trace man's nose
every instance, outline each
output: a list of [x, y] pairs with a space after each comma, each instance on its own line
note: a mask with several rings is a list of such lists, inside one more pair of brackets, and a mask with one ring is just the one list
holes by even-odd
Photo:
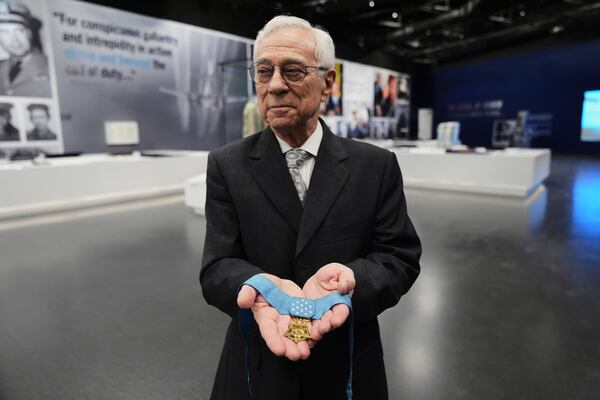
[[269, 83], [269, 92], [274, 94], [278, 94], [289, 90], [289, 88], [281, 73], [281, 69], [277, 67], [274, 71], [271, 79]]

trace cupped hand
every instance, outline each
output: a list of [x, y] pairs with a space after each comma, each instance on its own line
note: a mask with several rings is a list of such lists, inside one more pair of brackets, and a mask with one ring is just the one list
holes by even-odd
[[[305, 297], [312, 299], [320, 298], [334, 292], [352, 295], [356, 283], [353, 271], [349, 268], [339, 263], [331, 263], [322, 267], [311, 277], [307, 280], [302, 289]], [[344, 304], [338, 304], [324, 314], [320, 319], [312, 321], [311, 338], [308, 343], [311, 348], [328, 332], [343, 325], [350, 313], [348, 306]]]
[[[254, 288], [248, 285], [243, 285], [238, 295], [237, 302], [239, 307], [243, 309], [251, 309], [260, 331], [260, 333], [270, 351], [278, 356], [284, 356], [293, 361], [297, 361], [301, 359], [307, 359], [310, 354], [310, 348], [307, 341], [303, 341], [295, 343], [283, 335], [287, 331], [291, 321], [290, 315], [281, 315]], [[280, 289], [291, 296], [300, 297], [306, 297], [300, 287], [290, 280], [282, 279], [274, 275], [262, 273], [261, 275], [269, 279]], [[311, 332], [311, 323], [309, 323], [309, 332]]]

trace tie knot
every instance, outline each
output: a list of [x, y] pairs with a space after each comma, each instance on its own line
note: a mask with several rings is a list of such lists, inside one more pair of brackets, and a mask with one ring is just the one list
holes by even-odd
[[293, 149], [285, 153], [285, 157], [287, 162], [288, 168], [300, 168], [303, 164], [311, 155], [304, 150], [300, 149]]

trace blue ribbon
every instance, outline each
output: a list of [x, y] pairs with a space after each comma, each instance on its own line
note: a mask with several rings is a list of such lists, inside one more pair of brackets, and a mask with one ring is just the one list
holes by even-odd
[[[346, 304], [352, 312], [352, 303], [349, 294], [332, 293], [326, 296], [316, 299], [309, 299], [291, 296], [285, 293], [267, 278], [261, 275], [255, 275], [241, 285], [249, 285], [258, 291], [273, 308], [275, 308], [280, 315], [289, 315], [309, 319], [319, 319], [329, 310], [334, 306], [338, 304]], [[246, 362], [248, 377], [248, 384], [251, 396], [253, 396], [253, 391], [251, 375], [251, 371], [249, 363], [248, 349], [252, 335], [252, 329], [253, 315], [250, 309], [240, 309], [240, 328], [246, 342]], [[352, 367], [353, 345], [353, 333], [352, 314], [350, 314], [349, 352], [350, 356], [349, 366], [350, 365], [346, 390], [348, 400], [352, 400]]]

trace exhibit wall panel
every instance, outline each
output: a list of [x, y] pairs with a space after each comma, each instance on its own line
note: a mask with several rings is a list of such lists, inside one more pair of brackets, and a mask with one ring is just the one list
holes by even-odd
[[[222, 72], [224, 64], [248, 59], [251, 40], [190, 25], [143, 16], [78, 1], [64, 0], [28, 0], [29, 9], [41, 22], [40, 34], [43, 41], [43, 53], [38, 57], [47, 64], [44, 76], [48, 90], [44, 93], [37, 91], [6, 93], [3, 76], [4, 69], [0, 65], [0, 94], [12, 95], [10, 103], [14, 106], [13, 120], [21, 126], [20, 140], [1, 140], [0, 145], [7, 152], [25, 147], [34, 148], [50, 153], [75, 152], [114, 152], [168, 148], [201, 150], [215, 148], [224, 144], [229, 136], [227, 130], [241, 132], [242, 117], [225, 122], [224, 107], [232, 101], [225, 94]], [[57, 138], [29, 143], [26, 136], [27, 117], [26, 106], [33, 101], [49, 105], [52, 128]], [[123, 146], [112, 147], [107, 144], [104, 128], [106, 122], [133, 122], [137, 124], [139, 141]], [[241, 69], [241, 79], [249, 80], [247, 72]], [[10, 57], [0, 52], [0, 62]], [[38, 79], [30, 78], [30, 87]], [[34, 97], [26, 102], [22, 96]], [[0, 51], [6, 46], [0, 42]], [[0, 103], [7, 101], [0, 97]]]

